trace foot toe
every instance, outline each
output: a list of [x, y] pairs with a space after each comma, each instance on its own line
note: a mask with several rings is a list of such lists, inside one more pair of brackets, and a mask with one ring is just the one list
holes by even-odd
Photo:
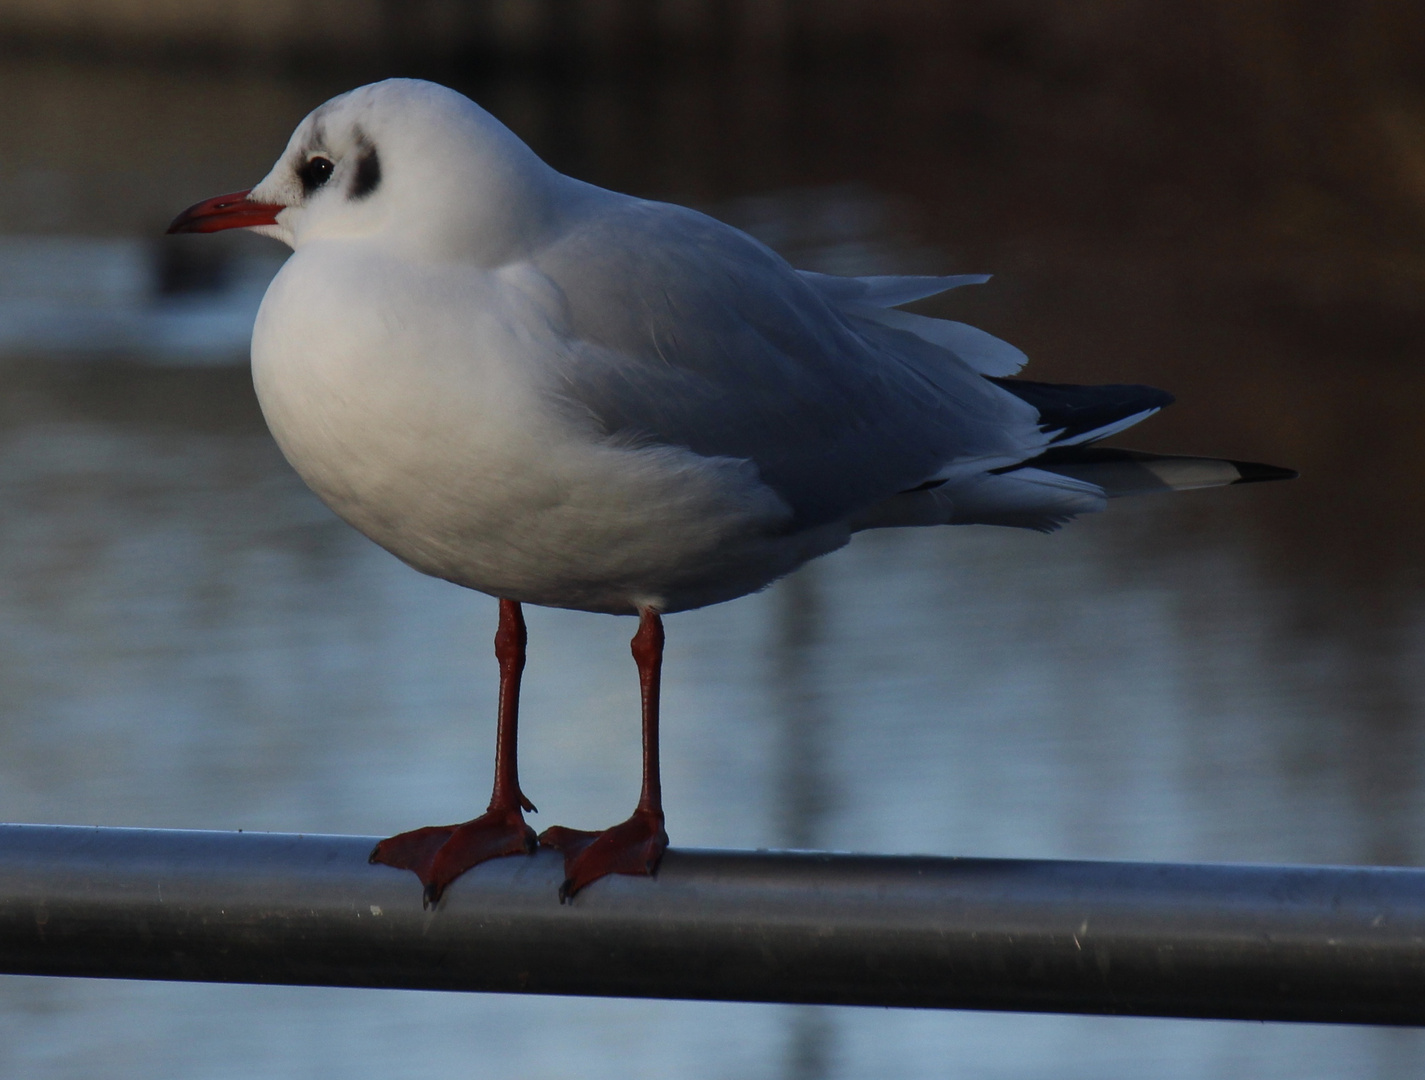
[[398, 869], [408, 869], [420, 874], [428, 867], [441, 847], [446, 843], [458, 826], [426, 827], [395, 835], [379, 842], [372, 850], [368, 859], [369, 863], [391, 866]]
[[565, 902], [593, 882], [611, 873], [641, 876], [653, 876], [668, 842], [661, 813], [637, 811], [628, 820], [602, 832], [595, 833], [555, 826], [540, 836], [540, 844], [561, 850], [565, 858], [565, 880], [558, 891], [561, 902]]
[[417, 875], [423, 886], [423, 906], [427, 908], [438, 903], [448, 885], [468, 870], [490, 859], [508, 855], [533, 853], [538, 844], [534, 831], [526, 825], [518, 808], [492, 810], [478, 818], [460, 825], [422, 828], [394, 836], [377, 844], [369, 858], [370, 862], [410, 870]]

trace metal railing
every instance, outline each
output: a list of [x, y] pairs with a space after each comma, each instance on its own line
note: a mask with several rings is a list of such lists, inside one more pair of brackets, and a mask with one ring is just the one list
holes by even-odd
[[655, 880], [612, 876], [563, 906], [556, 897], [563, 865], [553, 853], [494, 860], [461, 877], [436, 910], [424, 911], [413, 875], [366, 863], [372, 837], [0, 825], [0, 971], [21, 974], [134, 978], [1394, 1024], [1425, 1024], [1425, 870], [888, 857], [789, 852], [669, 851]]

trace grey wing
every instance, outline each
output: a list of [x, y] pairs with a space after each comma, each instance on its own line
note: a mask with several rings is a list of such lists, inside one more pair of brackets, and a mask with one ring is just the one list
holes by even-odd
[[897, 310], [896, 306], [972, 284], [981, 284], [989, 280], [989, 275], [837, 277], [803, 270], [798, 272], [805, 280], [848, 313], [910, 333], [951, 352], [980, 374], [1000, 377], [1014, 375], [1028, 362], [1021, 350], [975, 327], [951, 320], [923, 316]]
[[612, 437], [682, 446], [704, 456], [750, 459], [766, 482], [792, 507], [798, 527], [840, 519], [964, 464], [986, 469], [1022, 461], [1045, 445], [1036, 411], [990, 382], [947, 348], [860, 311], [854, 302], [846, 306], [752, 238], [693, 210], [630, 199], [607, 207], [537, 256], [533, 264], [562, 293], [567, 344], [559, 388]]

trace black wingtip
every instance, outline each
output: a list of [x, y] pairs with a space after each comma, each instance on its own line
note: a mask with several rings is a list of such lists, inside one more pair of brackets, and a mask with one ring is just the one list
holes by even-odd
[[1092, 433], [1135, 416], [1142, 419], [1150, 412], [1163, 409], [1174, 403], [1175, 399], [1171, 393], [1152, 387], [1134, 384], [1090, 385], [1053, 384], [1015, 378], [987, 377], [989, 381], [1020, 398], [1039, 412], [1041, 429], [1055, 432], [1055, 441], [1062, 441]]
[[1238, 461], [1229, 462], [1239, 471], [1240, 477], [1234, 484], [1240, 484], [1295, 479], [1300, 475], [1296, 470], [1264, 464]]

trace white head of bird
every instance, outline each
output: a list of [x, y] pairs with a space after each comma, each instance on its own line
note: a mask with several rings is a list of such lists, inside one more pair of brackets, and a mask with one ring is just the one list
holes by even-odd
[[566, 210], [576, 191], [585, 187], [550, 168], [504, 125], [464, 95], [432, 83], [407, 79], [392, 79], [355, 89], [318, 107], [298, 125], [272, 171], [246, 194], [250, 202], [273, 207], [275, 221], [254, 229], [297, 248], [315, 240], [378, 237], [407, 254], [464, 259], [495, 266], [527, 249], [556, 219], [556, 207]]

